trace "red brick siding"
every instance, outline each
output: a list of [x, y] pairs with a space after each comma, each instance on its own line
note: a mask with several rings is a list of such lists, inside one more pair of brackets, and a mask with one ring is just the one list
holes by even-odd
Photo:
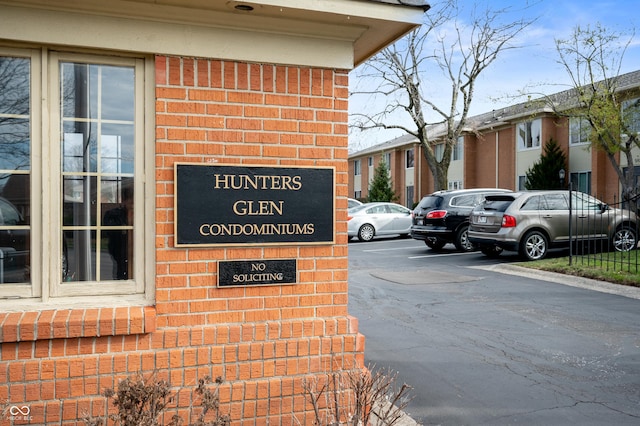
[[[206, 375], [225, 378], [221, 394], [223, 404], [230, 406], [233, 424], [309, 424], [311, 408], [302, 395], [302, 381], [333, 369], [350, 369], [364, 365], [364, 337], [358, 333], [358, 321], [348, 315], [346, 200], [348, 183], [347, 148], [347, 112], [348, 78], [347, 71], [305, 68], [174, 57], [156, 57], [156, 137], [155, 144], [156, 188], [156, 282], [155, 307], [67, 310], [0, 314], [0, 400], [30, 408], [31, 424], [76, 425], [85, 414], [104, 415], [108, 406], [100, 392], [137, 372], [156, 372], [176, 387], [194, 387], [198, 379]], [[174, 162], [318, 166], [336, 167], [336, 245], [229, 248], [174, 248]], [[296, 285], [238, 288], [216, 288], [218, 260], [255, 259], [297, 259], [299, 279]], [[181, 396], [174, 411], [187, 415], [190, 400]]]

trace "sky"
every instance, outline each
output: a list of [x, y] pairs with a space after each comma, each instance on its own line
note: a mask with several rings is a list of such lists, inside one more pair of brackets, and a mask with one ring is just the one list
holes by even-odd
[[[482, 73], [477, 81], [469, 117], [525, 101], [526, 97], [514, 100], [513, 96], [524, 92], [550, 94], [570, 89], [570, 77], [558, 62], [559, 57], [555, 45], [555, 39], [568, 39], [577, 26], [585, 27], [599, 24], [611, 31], [628, 34], [620, 40], [632, 40], [625, 53], [622, 61], [621, 73], [640, 70], [640, 25], [634, 23], [640, 0], [476, 0], [459, 0], [460, 4], [484, 4], [488, 1], [492, 9], [510, 8], [513, 18], [538, 18], [535, 23], [526, 29], [512, 44], [517, 48], [504, 50], [492, 64]], [[352, 129], [349, 136], [349, 152], [355, 152], [405, 134], [399, 130], [381, 130], [377, 129], [362, 131]], [[350, 99], [350, 113], [378, 110], [381, 100], [374, 101], [370, 98], [353, 95]], [[431, 99], [440, 99], [437, 105], [448, 109], [450, 102], [447, 98], [449, 87], [444, 80], [441, 84], [426, 83]], [[350, 73], [350, 84], [352, 92], [367, 87], [368, 81], [358, 77], [359, 67]], [[393, 118], [410, 127], [410, 120], [406, 113]], [[430, 4], [435, 5], [439, 0], [432, 0]], [[521, 10], [526, 5], [526, 11]]]

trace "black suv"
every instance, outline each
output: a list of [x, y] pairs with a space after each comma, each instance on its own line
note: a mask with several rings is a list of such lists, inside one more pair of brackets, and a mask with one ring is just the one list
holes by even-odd
[[475, 249], [474, 245], [468, 240], [467, 234], [469, 222], [469, 216], [474, 207], [484, 201], [485, 195], [490, 194], [512, 192], [505, 189], [477, 188], [479, 189], [469, 189], [442, 191], [438, 191], [424, 197], [413, 211], [413, 221], [410, 234], [415, 240], [423, 240], [428, 247], [435, 250], [439, 250], [447, 243], [453, 243], [459, 251], [471, 251]]

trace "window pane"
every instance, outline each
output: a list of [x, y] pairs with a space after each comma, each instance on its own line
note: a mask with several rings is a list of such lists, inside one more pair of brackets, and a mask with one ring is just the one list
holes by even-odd
[[101, 169], [102, 173], [120, 173], [133, 174], [134, 170], [134, 126], [128, 124], [124, 125], [118, 124], [106, 124], [102, 126], [100, 151]]
[[0, 169], [5, 170], [30, 170], [30, 122], [29, 118], [14, 118], [4, 117], [0, 113]]
[[[96, 232], [87, 230], [72, 230], [64, 233], [64, 244], [66, 247], [66, 261], [68, 264], [68, 269], [65, 281], [69, 282], [78, 281], [91, 281], [96, 280], [97, 261], [96, 252]], [[63, 257], [63, 274], [64, 272], [64, 263], [65, 259]]]
[[546, 206], [547, 210], [568, 210], [569, 207], [567, 199], [561, 194], [553, 194], [545, 196]]
[[63, 193], [64, 197], [63, 208], [63, 226], [97, 226], [97, 181], [96, 177], [82, 176], [65, 176], [63, 180]]
[[77, 122], [66, 120], [63, 125], [63, 172], [97, 172], [97, 152], [96, 125], [83, 122]]
[[4, 198], [0, 198], [0, 283], [26, 283], [30, 281], [30, 232], [28, 224], [21, 212], [10, 202]]
[[62, 113], [64, 118], [80, 118], [84, 119], [93, 118], [97, 118], [98, 110], [98, 67], [95, 65], [67, 63], [61, 63], [61, 91]]
[[131, 121], [134, 117], [134, 73], [133, 68], [118, 67], [110, 66], [101, 66], [101, 101], [101, 118], [109, 120], [120, 120]]

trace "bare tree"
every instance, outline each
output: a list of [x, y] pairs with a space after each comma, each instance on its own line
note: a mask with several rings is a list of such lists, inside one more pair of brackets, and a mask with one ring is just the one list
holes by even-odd
[[571, 117], [588, 123], [590, 130], [589, 139], [592, 147], [605, 153], [616, 172], [621, 183], [624, 197], [627, 198], [639, 195], [635, 182], [633, 149], [640, 148], [640, 93], [637, 88], [633, 90], [626, 90], [624, 79], [620, 72], [625, 52], [633, 38], [633, 33], [625, 35], [596, 24], [592, 27], [575, 27], [569, 39], [556, 39], [556, 46], [560, 64], [564, 67], [570, 77], [572, 86], [570, 99], [571, 107], [551, 102], [557, 114]]
[[[377, 82], [372, 90], [355, 90], [352, 95], [384, 96], [387, 106], [381, 111], [370, 111], [352, 114], [352, 126], [362, 130], [375, 128], [399, 129], [416, 137], [421, 144], [428, 165], [432, 173], [435, 189], [446, 189], [448, 185], [448, 171], [453, 149], [464, 129], [478, 78], [496, 59], [501, 52], [517, 47], [512, 44], [517, 36], [535, 21], [522, 19], [511, 21], [507, 18], [512, 11], [508, 8], [494, 10], [489, 7], [483, 10], [474, 5], [469, 22], [463, 22], [463, 13], [457, 0], [445, 0], [425, 15], [426, 23], [399, 41], [383, 50], [363, 65], [361, 79]], [[442, 102], [432, 93], [441, 88], [436, 81], [443, 76], [450, 86], [441, 89], [448, 94]], [[436, 126], [443, 140], [434, 141], [430, 138], [429, 129], [433, 131]], [[435, 143], [444, 143], [441, 156], [436, 154]], [[402, 124], [405, 120], [407, 113], [410, 118], [410, 124]], [[434, 71], [428, 70], [436, 64]]]

